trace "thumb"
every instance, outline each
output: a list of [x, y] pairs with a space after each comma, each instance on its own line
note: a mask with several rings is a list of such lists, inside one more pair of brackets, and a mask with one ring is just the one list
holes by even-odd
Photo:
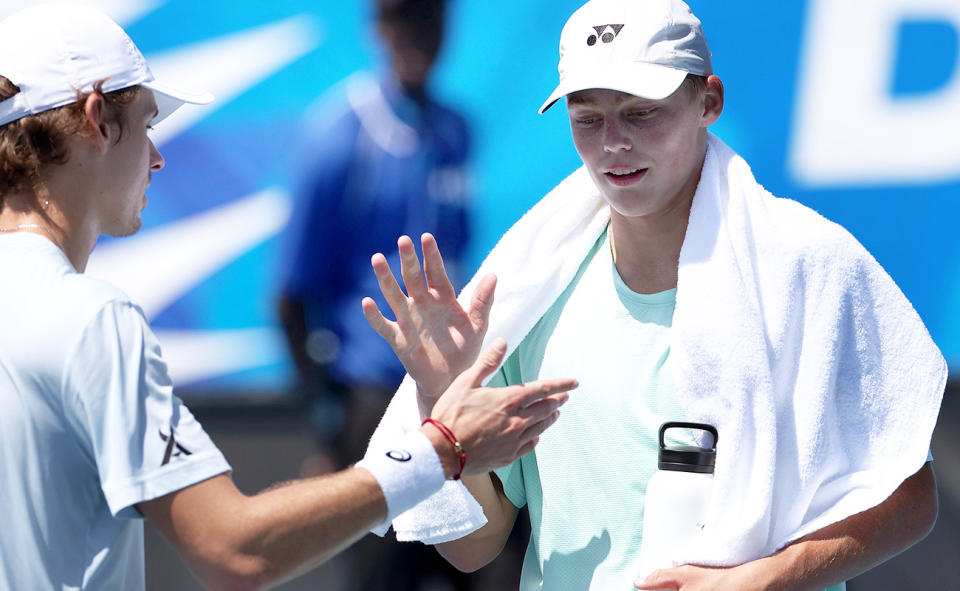
[[506, 353], [507, 345], [506, 341], [502, 337], [497, 337], [486, 349], [482, 351], [472, 366], [465, 371], [463, 375], [464, 379], [469, 380], [472, 387], [478, 387], [482, 384], [484, 379], [491, 375], [500, 366]]
[[639, 579], [634, 582], [634, 588], [642, 590], [647, 590], [664, 591], [673, 590], [678, 588], [675, 579], [669, 576], [671, 569], [661, 569], [652, 572], [643, 579]]
[[494, 300], [494, 295], [497, 282], [497, 277], [493, 274], [486, 274], [478, 284], [471, 299], [469, 315], [475, 327], [481, 327], [485, 332]]

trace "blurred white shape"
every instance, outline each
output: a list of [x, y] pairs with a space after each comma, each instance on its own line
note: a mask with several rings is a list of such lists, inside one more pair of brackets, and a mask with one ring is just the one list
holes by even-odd
[[397, 158], [405, 158], [413, 154], [419, 142], [416, 130], [402, 121], [394, 112], [393, 108], [383, 94], [379, 83], [365, 72], [350, 76], [347, 82], [347, 98], [367, 134], [375, 141], [380, 148]]
[[96, 248], [90, 258], [86, 273], [104, 279], [120, 287], [152, 318], [197, 285], [246, 252], [277, 233], [285, 226], [291, 212], [291, 199], [278, 189], [269, 189], [191, 217], [149, 230], [128, 238], [112, 241]]
[[[960, 143], [955, 139], [960, 131], [960, 66], [943, 87], [920, 96], [895, 100], [889, 93], [897, 55], [896, 34], [902, 21], [919, 19], [942, 22], [960, 31], [960, 2], [953, 0], [810, 0], [803, 52], [800, 64], [797, 103], [789, 157], [791, 172], [797, 181], [807, 186], [846, 185], [931, 184], [960, 178]], [[930, 55], [930, 61], [947, 59], [942, 55]]]
[[317, 47], [322, 37], [318, 24], [308, 16], [296, 16], [281, 21], [169, 51], [147, 55], [147, 60], [158, 79], [189, 89], [199, 89], [213, 93], [216, 99], [211, 106], [185, 105], [157, 126], [151, 134], [153, 141], [159, 146], [231, 100]]
[[[98, 9], [122, 25], [128, 24], [137, 20], [147, 13], [151, 12], [164, 2], [164, 0], [57, 0], [62, 3], [83, 5]], [[5, 16], [25, 7], [48, 2], [50, 0], [5, 0], [0, 8], [0, 18]]]
[[282, 335], [276, 327], [264, 327], [233, 330], [205, 331], [188, 331], [156, 330], [157, 335], [175, 387], [248, 369], [275, 364], [285, 360], [286, 350]]

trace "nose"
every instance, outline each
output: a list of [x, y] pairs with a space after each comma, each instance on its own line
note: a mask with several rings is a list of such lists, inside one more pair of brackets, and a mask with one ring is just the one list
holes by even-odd
[[150, 140], [150, 171], [158, 171], [165, 166], [165, 161], [163, 157], [158, 150], [152, 140]]
[[603, 147], [605, 152], [612, 153], [620, 151], [628, 151], [632, 149], [632, 144], [628, 136], [624, 131], [615, 117], [605, 117], [603, 121]]

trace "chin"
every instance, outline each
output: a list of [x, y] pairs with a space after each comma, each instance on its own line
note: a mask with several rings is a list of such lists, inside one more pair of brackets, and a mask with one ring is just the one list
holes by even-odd
[[113, 237], [123, 237], [130, 236], [138, 232], [142, 226], [142, 220], [138, 217], [136, 220], [122, 226], [111, 228], [107, 231], [103, 233]]

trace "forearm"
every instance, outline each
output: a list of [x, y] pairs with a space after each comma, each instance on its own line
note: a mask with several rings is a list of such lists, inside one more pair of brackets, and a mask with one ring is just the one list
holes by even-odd
[[332, 475], [287, 483], [253, 496], [246, 496], [235, 487], [228, 475], [222, 475], [137, 506], [178, 550], [199, 580], [209, 589], [262, 589], [297, 575], [319, 564], [363, 535], [386, 517], [387, 506], [376, 480], [364, 469], [350, 469]]
[[635, 586], [639, 589], [679, 589], [683, 591], [746, 591], [819, 591], [854, 577], [899, 553], [925, 537], [933, 527], [937, 513], [936, 486], [930, 463], [903, 482], [889, 498], [879, 505], [821, 529], [794, 542], [773, 555], [733, 567], [720, 568], [689, 565], [657, 571]]
[[819, 530], [791, 544], [776, 554], [743, 566], [755, 569], [757, 573], [774, 574], [774, 581], [769, 588], [774, 590], [817, 591], [852, 578], [896, 555], [924, 538], [932, 528], [937, 515], [936, 485], [930, 463], [908, 479], [885, 501], [877, 506]]
[[378, 453], [358, 467], [323, 477], [287, 482], [250, 497], [237, 490], [229, 476], [221, 475], [138, 506], [180, 552], [196, 575], [208, 587], [214, 589], [261, 589], [298, 575], [329, 559], [388, 518], [388, 510], [395, 514], [422, 500], [437, 490], [445, 479], [460, 469], [451, 445], [440, 434], [427, 431], [425, 439], [413, 434], [398, 444], [398, 453], [407, 452], [411, 460], [399, 461]]
[[248, 499], [245, 514], [249, 522], [237, 539], [236, 550], [239, 555], [254, 557], [263, 561], [269, 586], [304, 573], [329, 559], [368, 533], [370, 529], [384, 520], [387, 515], [387, 505], [378, 483], [370, 473], [362, 469], [352, 468], [338, 473], [315, 479], [294, 482], [284, 486], [269, 490]]
[[478, 530], [460, 539], [436, 545], [438, 552], [449, 562], [463, 572], [472, 572], [487, 564], [499, 555], [513, 527], [518, 511], [503, 492], [498, 479], [489, 473], [476, 476], [462, 478], [463, 482], [474, 497], [482, 507], [488, 523]]
[[246, 523], [240, 524], [227, 539], [232, 539], [231, 553], [255, 565], [258, 573], [256, 588], [271, 586], [301, 574], [324, 562], [356, 541], [385, 518], [387, 509], [383, 496], [375, 479], [365, 470], [349, 469], [339, 473], [315, 479], [300, 481], [269, 490], [245, 500], [241, 514]]

